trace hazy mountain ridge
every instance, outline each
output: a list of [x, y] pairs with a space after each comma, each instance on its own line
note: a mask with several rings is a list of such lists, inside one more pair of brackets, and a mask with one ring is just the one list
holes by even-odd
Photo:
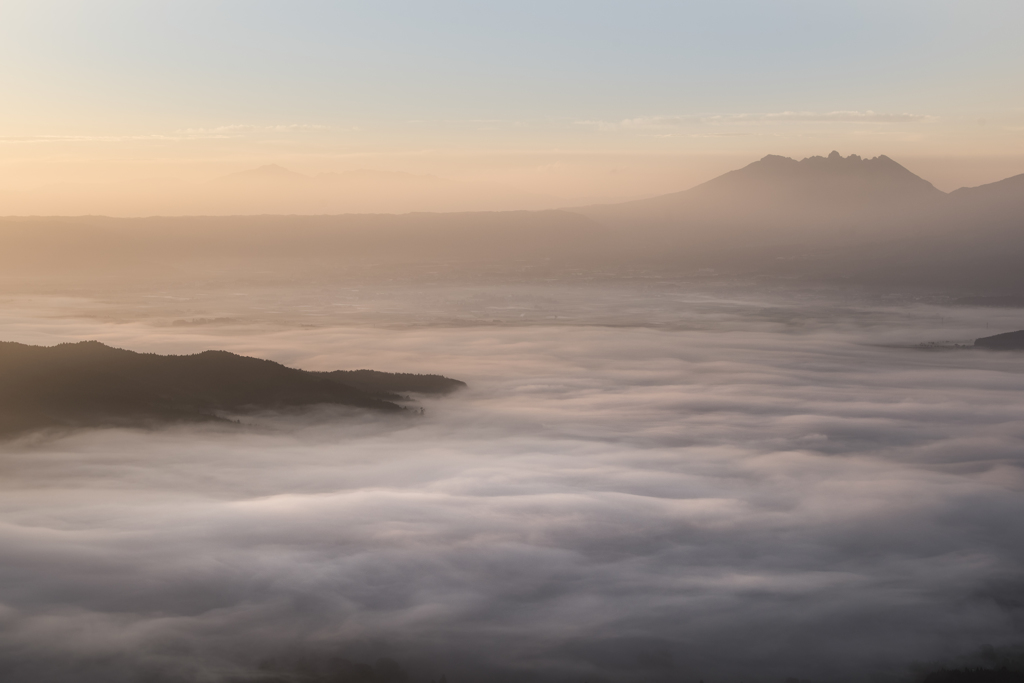
[[691, 189], [638, 202], [574, 209], [609, 228], [619, 239], [620, 251], [636, 261], [668, 268], [712, 268], [723, 274], [798, 277], [864, 284], [935, 287], [959, 292], [1014, 293], [1024, 291], [1024, 175], [946, 194], [886, 156], [866, 160], [854, 155], [844, 158], [835, 151], [827, 157], [811, 157], [800, 161], [772, 155]]
[[631, 232], [634, 236], [661, 243], [669, 250], [797, 243], [836, 244], [861, 242], [888, 236], [895, 230], [915, 229], [925, 213], [945, 196], [941, 191], [884, 155], [867, 160], [855, 155], [843, 158], [837, 151], [826, 157], [811, 157], [799, 161], [773, 154], [685, 191], [622, 204], [581, 207], [573, 210], [606, 225]]
[[301, 182], [310, 180], [309, 176], [289, 170], [277, 164], [266, 165], [229, 174], [218, 178], [216, 182], [226, 183], [263, 182], [278, 182], [282, 181]]
[[780, 194], [790, 201], [831, 206], [834, 211], [836, 199], [844, 202], [889, 200], [898, 202], [913, 198], [934, 198], [944, 194], [929, 182], [917, 176], [885, 155], [869, 159], [854, 155], [844, 158], [834, 150], [828, 157], [815, 156], [799, 160], [777, 155], [768, 155], [740, 169], [728, 172], [690, 189], [658, 197], [608, 206], [633, 209], [651, 205], [661, 205], [665, 208], [683, 208], [695, 201], [721, 201], [721, 192], [742, 192], [749, 199], [773, 198]]
[[[618, 268], [658, 268], [659, 272], [681, 274], [710, 271], [725, 275], [782, 277], [955, 289], [958, 295], [1024, 293], [1024, 175], [945, 194], [885, 155], [867, 159], [835, 153], [799, 160], [772, 155], [687, 190], [640, 201], [549, 211], [140, 218], [0, 218], [0, 268], [7, 278], [38, 279], [144, 277], [329, 277], [347, 264], [440, 264], [455, 274], [467, 265], [524, 269], [541, 265], [551, 273], [583, 268], [606, 273]], [[261, 174], [314, 184], [316, 180], [273, 166], [255, 170]]]
[[1024, 173], [997, 182], [970, 188], [961, 188], [950, 193], [947, 205], [950, 215], [946, 216], [946, 222], [968, 223], [975, 227], [980, 227], [991, 230], [1002, 230], [1008, 228], [1020, 228], [1024, 217]]
[[10, 435], [38, 429], [116, 425], [139, 426], [153, 423], [223, 421], [219, 413], [332, 404], [389, 412], [402, 412], [400, 392], [447, 393], [465, 385], [459, 381], [435, 375], [395, 374], [369, 371], [311, 372], [287, 367], [276, 362], [215, 350], [184, 356], [164, 356], [118, 349], [93, 341], [43, 347], [0, 341], [0, 435]]
[[1018, 296], [1024, 292], [1024, 174], [973, 188], [963, 188], [942, 196], [900, 227], [911, 230], [893, 230], [888, 239], [879, 239], [850, 247], [819, 250], [810, 258], [789, 262], [782, 270], [815, 278], [874, 284], [935, 288], [957, 293], [963, 292]]
[[1019, 174], [1002, 180], [974, 187], [963, 187], [949, 193], [950, 196], [967, 200], [998, 201], [1014, 198], [1020, 203], [1024, 203], [1024, 174]]

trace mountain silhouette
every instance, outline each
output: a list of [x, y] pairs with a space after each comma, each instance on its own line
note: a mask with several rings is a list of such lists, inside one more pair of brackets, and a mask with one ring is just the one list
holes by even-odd
[[856, 155], [845, 157], [834, 151], [828, 157], [814, 156], [799, 161], [771, 154], [743, 168], [722, 175], [689, 190], [637, 201], [572, 209], [603, 224], [664, 247], [691, 248], [714, 248], [795, 243], [840, 244], [891, 236], [894, 229], [917, 228], [919, 217], [945, 198], [945, 194], [888, 157], [862, 158]]
[[273, 183], [280, 182], [297, 182], [308, 181], [311, 177], [290, 170], [276, 164], [270, 164], [259, 167], [229, 174], [220, 178], [219, 181], [236, 183], [243, 182]]
[[449, 393], [465, 383], [435, 375], [394, 374], [371, 371], [310, 372], [287, 367], [272, 361], [238, 355], [224, 351], [207, 351], [192, 355], [164, 356], [112, 348], [94, 340], [46, 347], [0, 341], [0, 434], [9, 435], [44, 428], [64, 428], [112, 425], [135, 426], [169, 422], [224, 421], [223, 414], [327, 404], [348, 406], [387, 412], [402, 412], [400, 392]]
[[939, 222], [944, 222], [951, 228], [967, 224], [974, 228], [971, 232], [978, 236], [978, 228], [982, 231], [1004, 232], [1008, 228], [1015, 229], [1020, 227], [1024, 216], [1024, 173], [1000, 181], [972, 188], [961, 188], [950, 193], [945, 208], [945, 216], [939, 218]]
[[950, 197], [960, 201], [968, 202], [1009, 203], [1019, 206], [1024, 205], [1024, 173], [1003, 180], [975, 187], [964, 187], [950, 193]]
[[942, 196], [873, 241], [841, 248], [790, 251], [798, 257], [777, 261], [774, 266], [776, 273], [851, 283], [893, 286], [925, 287], [967, 297], [980, 295], [982, 299], [1012, 301], [1024, 296], [1024, 174], [973, 188], [963, 188]]
[[449, 184], [453, 182], [433, 175], [371, 169], [357, 169], [343, 172], [328, 172], [318, 173], [314, 178], [319, 181], [325, 182], [375, 183], [380, 182], [386, 182], [400, 184], [426, 184], [430, 185]]

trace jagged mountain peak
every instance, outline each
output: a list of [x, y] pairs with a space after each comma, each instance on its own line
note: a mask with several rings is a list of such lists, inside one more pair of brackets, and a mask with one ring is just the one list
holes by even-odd
[[815, 155], [798, 160], [785, 156], [769, 154], [743, 168], [737, 170], [741, 171], [747, 168], [766, 169], [791, 168], [800, 168], [821, 170], [828, 169], [834, 170], [843, 169], [859, 169], [867, 172], [885, 169], [894, 170], [899, 169], [911, 176], [918, 177], [887, 155], [883, 155], [867, 158], [853, 153], [846, 157], [834, 150], [826, 156]]
[[627, 226], [631, 231], [648, 230], [692, 243], [727, 245], [766, 243], [832, 243], [862, 241], [892, 234], [895, 226], [916, 226], [920, 219], [947, 199], [946, 194], [884, 154], [868, 159], [855, 154], [845, 156], [834, 150], [826, 156], [810, 156], [800, 160], [772, 154], [685, 191], [617, 205], [586, 207], [579, 212], [607, 226]]
[[925, 197], [938, 197], [945, 194], [886, 155], [868, 158], [854, 154], [844, 157], [837, 151], [833, 151], [827, 156], [813, 156], [798, 160], [776, 155], [768, 155], [740, 169], [727, 173], [690, 190], [678, 193], [677, 196], [706, 194], [731, 188], [735, 192], [778, 193], [805, 196], [812, 200], [827, 200], [824, 191], [829, 195], [827, 201], [860, 201], [866, 194], [887, 197], [886, 201], [903, 198], [909, 200]]

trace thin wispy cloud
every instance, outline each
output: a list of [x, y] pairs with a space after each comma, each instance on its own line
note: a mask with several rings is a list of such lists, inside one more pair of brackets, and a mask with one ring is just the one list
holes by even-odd
[[794, 123], [814, 124], [821, 123], [909, 124], [936, 121], [936, 116], [908, 113], [881, 113], [869, 111], [840, 111], [824, 112], [794, 111], [759, 113], [742, 113], [686, 116], [678, 115], [660, 115], [636, 117], [617, 121], [587, 120], [577, 121], [576, 125], [588, 127], [603, 131], [664, 131], [711, 125], [756, 125]]
[[313, 132], [325, 132], [337, 129], [330, 126], [307, 124], [258, 125], [244, 124], [233, 124], [206, 128], [202, 127], [181, 129], [168, 133], [160, 133], [125, 135], [92, 135], [78, 134], [74, 135], [52, 134], [21, 136], [0, 136], [0, 144], [91, 143], [116, 143], [146, 141], [182, 141], [195, 140], [238, 139], [270, 134]]
[[790, 111], [774, 113], [748, 113], [708, 116], [701, 117], [701, 122], [706, 123], [767, 122], [784, 121], [807, 123], [878, 123], [882, 124], [923, 122], [937, 120], [934, 116], [906, 113], [881, 113], [869, 111], [836, 111], [823, 113]]
[[241, 124], [233, 124], [207, 128], [187, 128], [176, 132], [182, 135], [237, 135], [259, 133], [278, 133], [324, 131], [332, 130], [331, 126], [311, 124], [287, 124], [265, 125]]

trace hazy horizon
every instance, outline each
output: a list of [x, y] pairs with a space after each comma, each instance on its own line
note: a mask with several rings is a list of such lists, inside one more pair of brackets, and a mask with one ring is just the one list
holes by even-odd
[[[633, 201], [684, 191], [758, 160], [734, 155], [665, 157], [638, 157], [583, 155], [559, 162], [532, 167], [522, 163], [509, 167], [493, 161], [483, 170], [470, 171], [432, 162], [430, 170], [440, 166], [452, 175], [361, 167], [324, 170], [318, 166], [288, 167], [276, 163], [240, 168], [215, 176], [188, 180], [182, 177], [147, 178], [118, 181], [68, 180], [23, 190], [0, 190], [0, 216], [72, 216], [95, 215], [118, 217], [250, 215], [278, 214], [311, 215], [333, 214], [542, 210]], [[900, 163], [944, 192], [992, 183], [1024, 173], [1024, 156], [896, 159]], [[421, 162], [404, 168], [423, 167]], [[828, 151], [810, 156], [827, 156]]]

